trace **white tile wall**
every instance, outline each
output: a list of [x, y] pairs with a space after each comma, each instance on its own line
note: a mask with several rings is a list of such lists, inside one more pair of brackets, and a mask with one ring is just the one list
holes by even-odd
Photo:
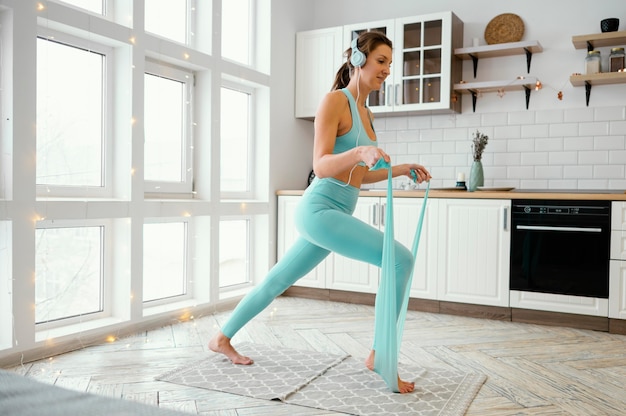
[[[484, 113], [474, 113], [450, 115], [433, 115], [398, 117], [376, 117], [375, 125], [380, 142], [396, 163], [414, 162], [422, 164], [429, 168], [433, 176], [433, 187], [454, 187], [458, 172], [463, 172], [468, 178], [472, 160], [471, 141], [473, 133], [478, 130], [490, 137], [483, 156], [486, 186], [512, 186], [530, 189], [626, 189], [626, 106]], [[408, 182], [408, 178], [396, 178], [396, 187]], [[384, 184], [375, 184], [370, 188], [383, 188]]]

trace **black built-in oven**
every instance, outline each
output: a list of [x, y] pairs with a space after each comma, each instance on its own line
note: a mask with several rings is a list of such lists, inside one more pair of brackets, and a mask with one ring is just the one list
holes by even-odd
[[533, 200], [512, 200], [512, 218], [510, 280], [510, 289], [514, 290], [599, 298], [608, 298], [610, 245], [611, 201], [559, 200]]

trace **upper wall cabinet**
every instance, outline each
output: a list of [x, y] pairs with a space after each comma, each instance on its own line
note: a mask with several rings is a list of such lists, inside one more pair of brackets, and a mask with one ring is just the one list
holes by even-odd
[[[454, 55], [454, 50], [462, 45], [463, 27], [462, 21], [450, 11], [426, 15], [345, 26], [339, 29], [343, 31], [342, 44], [331, 51], [329, 39], [324, 37], [315, 39], [314, 34], [322, 31], [301, 32], [297, 34], [296, 73], [296, 117], [312, 119], [321, 98], [331, 87], [336, 72], [343, 61], [343, 52], [350, 45], [351, 41], [364, 31], [377, 30], [386, 34], [393, 42], [393, 61], [390, 75], [379, 91], [374, 91], [369, 95], [367, 104], [374, 113], [387, 114], [428, 111], [433, 112], [460, 112], [461, 108], [460, 98], [453, 94], [453, 84], [461, 80], [462, 70], [462, 61]], [[300, 51], [302, 37], [309, 38], [309, 45], [306, 52]], [[340, 59], [331, 71], [328, 67], [330, 56]], [[336, 36], [336, 28], [324, 29], [326, 36]], [[326, 45], [322, 47], [312, 45], [316, 40]], [[304, 69], [308, 65], [316, 65], [313, 69]], [[322, 53], [328, 56], [317, 56], [316, 53]], [[299, 93], [308, 91], [304, 97]]]
[[295, 97], [295, 117], [313, 119], [320, 101], [327, 92], [331, 89], [335, 73], [342, 64], [343, 56], [343, 27], [330, 28], [296, 33], [296, 74]]

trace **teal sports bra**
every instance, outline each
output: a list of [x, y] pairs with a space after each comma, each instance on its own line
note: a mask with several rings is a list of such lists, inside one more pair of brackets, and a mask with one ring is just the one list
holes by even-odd
[[[356, 102], [348, 89], [345, 88], [340, 90], [347, 96], [350, 106], [352, 121], [352, 127], [348, 132], [336, 138], [333, 154], [343, 153], [357, 146], [378, 146], [377, 140], [371, 140], [367, 134], [358, 111]], [[374, 128], [370, 118], [370, 124], [373, 131]], [[364, 166], [364, 162], [360, 162], [359, 165]]]

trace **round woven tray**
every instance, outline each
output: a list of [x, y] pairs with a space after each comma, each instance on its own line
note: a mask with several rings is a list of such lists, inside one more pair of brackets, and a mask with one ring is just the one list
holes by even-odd
[[521, 41], [524, 33], [524, 24], [522, 20], [518, 15], [510, 13], [504, 13], [493, 18], [486, 27], [484, 35], [487, 44], [496, 44]]

